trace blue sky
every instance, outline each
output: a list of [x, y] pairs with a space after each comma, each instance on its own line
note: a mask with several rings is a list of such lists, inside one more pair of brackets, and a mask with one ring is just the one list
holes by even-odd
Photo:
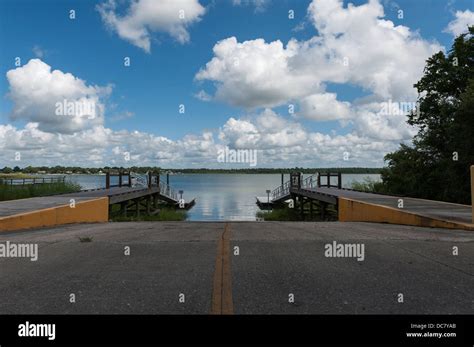
[[[40, 123], [48, 115], [32, 115], [42, 110], [42, 105], [27, 105], [35, 111], [21, 112], [21, 98], [10, 97], [12, 80], [7, 79], [7, 71], [22, 67], [35, 58], [64, 74], [69, 73], [89, 86], [111, 87], [107, 95], [99, 97], [98, 101], [104, 108], [102, 121], [80, 128], [73, 128], [76, 135], [98, 125], [113, 132], [134, 131], [157, 137], [164, 137], [175, 143], [192, 134], [199, 137], [204, 132], [212, 132], [214, 144], [261, 150], [272, 150], [273, 139], [264, 142], [265, 134], [262, 129], [250, 129], [250, 133], [259, 137], [258, 141], [248, 142], [249, 128], [261, 119], [290, 122], [283, 127], [294, 129], [289, 133], [279, 129], [289, 137], [296, 136], [299, 129], [304, 129], [307, 145], [312, 135], [345, 136], [357, 132], [356, 136], [370, 140], [370, 134], [360, 133], [362, 128], [375, 122], [368, 120], [359, 124], [357, 115], [365, 111], [354, 106], [361, 97], [375, 98], [380, 103], [398, 96], [400, 101], [413, 101], [407, 94], [397, 92], [403, 85], [400, 80], [392, 91], [379, 95], [374, 86], [378, 83], [365, 78], [362, 71], [350, 75], [315, 77], [319, 84], [311, 94], [282, 91], [282, 96], [269, 95], [277, 89], [263, 87], [252, 92], [251, 74], [238, 82], [239, 72], [206, 69], [206, 64], [216, 56], [212, 49], [219, 41], [235, 37], [238, 44], [262, 38], [266, 44], [280, 40], [284, 50], [291, 39], [301, 43], [326, 35], [321, 49], [338, 55], [338, 50], [330, 42], [331, 33], [321, 33], [318, 29], [318, 19], [309, 12], [310, 0], [249, 1], [221, 0], [188, 0], [183, 9], [192, 2], [201, 13], [183, 28], [190, 38], [184, 43], [165, 27], [176, 25], [147, 19], [141, 28], [149, 31], [150, 52], [118, 33], [118, 27], [108, 25], [99, 9], [106, 1], [14, 0], [0, 0], [0, 92], [3, 97], [0, 106], [0, 123], [14, 128], [17, 133], [29, 123], [38, 123], [38, 131], [44, 132], [39, 142], [49, 147], [46, 137], [62, 135], [60, 127], [49, 128]], [[443, 1], [439, 0], [405, 1], [371, 1], [383, 7], [384, 20], [409, 29], [411, 38], [404, 38], [407, 47], [396, 48], [405, 43], [396, 38], [388, 48], [406, 55], [414, 41], [420, 46], [411, 86], [421, 74], [420, 63], [438, 48], [445, 49], [451, 46], [454, 34], [445, 28], [455, 21], [462, 21], [456, 15], [457, 11], [465, 13], [469, 22], [474, 3], [470, 0]], [[305, 97], [330, 93], [336, 95], [344, 110], [342, 118], [310, 115], [306, 111], [299, 114]], [[373, 160], [366, 140], [366, 156], [358, 155], [361, 160], [350, 163], [356, 165], [381, 166], [384, 148], [391, 149], [399, 143], [409, 139], [410, 132], [403, 130], [398, 138], [390, 135], [385, 139], [374, 139], [377, 158]], [[297, 154], [299, 144], [290, 143], [287, 149], [276, 145], [280, 152], [271, 159], [263, 160], [261, 166], [283, 166], [287, 164], [310, 163], [313, 153]], [[257, 100], [251, 105], [237, 101], [229, 90], [216, 94], [219, 85], [255, 94], [261, 93], [273, 101]], [[171, 159], [157, 165], [214, 166], [214, 162], [196, 159], [196, 154], [186, 154], [186, 148], [180, 148], [183, 152], [177, 161]], [[131, 14], [130, 1], [115, 1], [115, 8], [108, 11], [120, 20]], [[87, 160], [84, 152], [83, 165], [109, 164], [106, 158], [116, 144], [109, 141], [103, 145], [108, 148], [101, 159]], [[240, 122], [230, 133], [218, 135], [230, 118]], [[320, 163], [345, 165], [339, 158], [330, 158], [320, 152]], [[33, 164], [35, 156], [26, 143], [18, 145]], [[196, 95], [200, 90], [215, 98], [209, 101], [200, 100]], [[347, 144], [339, 143], [329, 145], [348, 150], [355, 145], [348, 140]], [[367, 0], [352, 1], [354, 7], [367, 6]], [[297, 115], [288, 114], [288, 104], [295, 105]], [[114, 152], [134, 151], [130, 144]], [[207, 77], [197, 78], [199, 70], [207, 70]], [[131, 66], [124, 67], [124, 57], [130, 57]], [[295, 19], [288, 19], [288, 10], [294, 10]], [[68, 18], [71, 8], [75, 11], [76, 19]], [[185, 106], [185, 114], [178, 113], [180, 103]], [[268, 74], [272, 74], [270, 65], [261, 68]], [[21, 58], [21, 67], [15, 66], [15, 57]], [[344, 1], [340, 11], [347, 11], [348, 2]], [[322, 0], [314, 1], [323, 3], [314, 6], [329, 6]], [[304, 53], [298, 52], [299, 60], [305, 59]], [[391, 65], [405, 61], [402, 56]], [[244, 133], [235, 134], [235, 129], [244, 129]], [[361, 46], [357, 58], [365, 54]], [[63, 132], [65, 136], [72, 136], [71, 130]], [[397, 17], [402, 8], [403, 20]], [[344, 27], [333, 30], [356, 30]], [[375, 70], [366, 73], [380, 76]], [[207, 151], [203, 158], [213, 157]], [[408, 89], [411, 81], [403, 81]], [[311, 70], [310, 62], [303, 69]], [[158, 25], [161, 29], [152, 29], [152, 25]], [[377, 41], [368, 45], [377, 47]], [[273, 116], [261, 115], [267, 111]], [[290, 66], [297, 63], [287, 60]], [[158, 12], [161, 0], [157, 0]], [[272, 136], [280, 136], [276, 130]], [[154, 162], [151, 156], [147, 161]]]

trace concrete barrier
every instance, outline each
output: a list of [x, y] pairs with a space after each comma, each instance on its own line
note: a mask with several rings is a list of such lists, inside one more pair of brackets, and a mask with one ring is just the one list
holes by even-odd
[[474, 224], [443, 220], [437, 218], [420, 215], [415, 213], [381, 205], [363, 202], [345, 198], [338, 198], [338, 219], [342, 222], [373, 222], [384, 223], [430, 227], [454, 229], [474, 230]]
[[109, 202], [107, 197], [77, 202], [73, 208], [68, 205], [63, 205], [55, 207], [24, 213], [14, 215], [0, 218], [0, 231], [10, 231], [33, 228], [52, 226], [75, 223], [98, 222], [108, 222], [108, 214]]

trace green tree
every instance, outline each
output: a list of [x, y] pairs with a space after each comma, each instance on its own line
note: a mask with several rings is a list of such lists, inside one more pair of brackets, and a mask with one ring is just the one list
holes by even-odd
[[474, 165], [474, 25], [465, 33], [455, 39], [452, 49], [446, 55], [442, 52], [437, 53], [427, 60], [423, 76], [415, 85], [419, 95], [419, 112], [411, 112], [408, 116], [408, 123], [419, 128], [418, 134], [413, 138], [413, 146], [402, 145], [398, 151], [386, 155], [385, 159], [389, 164], [382, 172], [382, 177], [387, 190], [396, 194], [470, 204], [470, 165]]
[[38, 169], [34, 167], [30, 166], [29, 166], [23, 169], [24, 174], [25, 173], [29, 173], [29, 174], [33, 173], [37, 173], [38, 171]]

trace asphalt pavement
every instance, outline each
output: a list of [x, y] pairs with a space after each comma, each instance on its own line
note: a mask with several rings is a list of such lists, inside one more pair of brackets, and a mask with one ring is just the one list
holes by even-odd
[[[84, 224], [0, 234], [0, 244], [39, 244], [38, 261], [32, 261], [28, 258], [0, 257], [0, 314], [209, 314], [216, 296], [212, 293], [221, 288], [228, 288], [221, 296], [233, 305], [231, 309], [234, 314], [428, 314], [474, 314], [474, 232], [370, 223], [308, 222], [128, 222], [124, 223]], [[351, 256], [328, 257], [326, 249], [335, 242], [342, 245], [363, 245], [364, 255], [362, 262]], [[229, 257], [229, 269], [218, 269], [215, 259]], [[226, 226], [230, 240], [219, 245]], [[230, 272], [229, 276], [216, 274], [216, 270]], [[223, 252], [222, 247], [228, 247], [230, 252]]]

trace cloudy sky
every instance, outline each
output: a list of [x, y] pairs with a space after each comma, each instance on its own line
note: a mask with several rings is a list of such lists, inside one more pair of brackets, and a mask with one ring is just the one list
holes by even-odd
[[415, 104], [417, 95], [413, 85], [421, 77], [426, 59], [436, 52], [450, 49], [454, 37], [474, 23], [473, 0], [359, 0], [350, 2], [338, 0], [128, 0], [74, 1], [2, 0], [0, 4], [0, 152], [0, 166], [57, 165], [102, 166], [106, 165], [179, 167], [246, 167], [245, 163], [232, 165], [218, 162], [218, 153], [224, 148], [258, 151], [258, 167], [382, 166], [384, 155], [411, 139], [416, 130], [406, 125], [404, 112]]

